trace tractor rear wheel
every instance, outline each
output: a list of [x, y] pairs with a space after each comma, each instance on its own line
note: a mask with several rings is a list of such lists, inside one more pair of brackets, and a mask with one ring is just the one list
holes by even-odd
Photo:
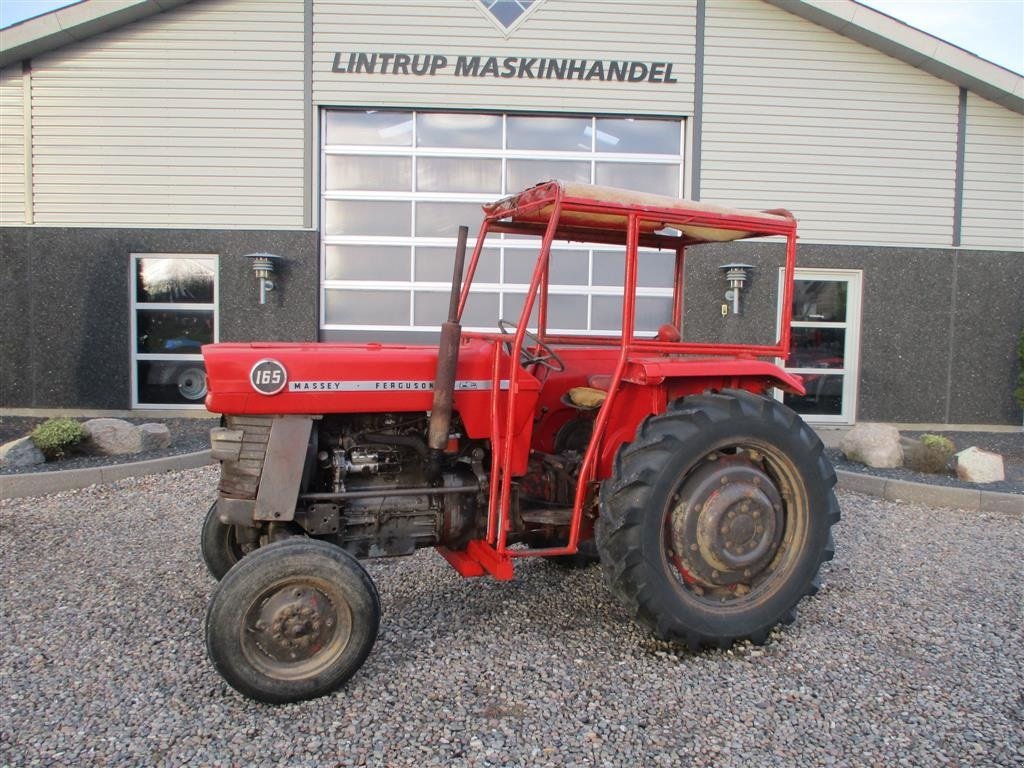
[[207, 615], [206, 630], [207, 651], [216, 669], [231, 686], [248, 697], [268, 703], [288, 703], [317, 697], [335, 691], [359, 669], [375, 643], [380, 617], [380, 600], [371, 578], [358, 561], [342, 549], [323, 541], [295, 537], [265, 546], [248, 555], [227, 573], [213, 594]]
[[619, 448], [612, 477], [603, 483], [596, 539], [607, 584], [639, 623], [652, 629], [660, 639], [681, 642], [694, 651], [706, 646], [725, 648], [744, 638], [760, 644], [776, 624], [792, 622], [799, 599], [816, 591], [820, 563], [831, 559], [835, 550], [830, 528], [841, 516], [833, 489], [836, 478], [819, 438], [793, 411], [774, 400], [735, 389], [720, 393], [692, 396], [672, 403], [665, 413], [649, 417], [639, 427], [636, 440]]

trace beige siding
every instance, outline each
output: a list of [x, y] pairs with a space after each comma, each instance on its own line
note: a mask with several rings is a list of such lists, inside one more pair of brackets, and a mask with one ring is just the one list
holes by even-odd
[[724, 0], [708, 3], [706, 46], [701, 190], [703, 199], [752, 207], [785, 206], [800, 219], [802, 239], [821, 242], [947, 246], [952, 243], [958, 88], [840, 35], [767, 4]]
[[303, 215], [303, 3], [271, 0], [200, 0], [43, 56], [33, 62], [33, 113], [35, 218], [41, 225], [96, 225], [212, 227], [302, 227]]
[[968, 94], [962, 230], [962, 246], [967, 247], [988, 247], [1024, 249], [1024, 117], [972, 94]]
[[[636, 0], [627, 4], [617, 0], [545, 0], [507, 37], [484, 15], [485, 11], [469, 0], [398, 1], [358, 0], [344, 3], [314, 0], [314, 102], [327, 106], [382, 106], [433, 108], [465, 108], [596, 113], [689, 115], [692, 110], [695, 11], [695, 0]], [[676, 83], [573, 81], [563, 87], [555, 80], [453, 76], [457, 56], [538, 57], [671, 62]], [[343, 74], [332, 71], [335, 52], [346, 58], [352, 51], [445, 55], [450, 62], [445, 76]]]
[[25, 166], [24, 149], [24, 120], [21, 64], [0, 71], [0, 225], [24, 225], [24, 202], [25, 198], [24, 179]]

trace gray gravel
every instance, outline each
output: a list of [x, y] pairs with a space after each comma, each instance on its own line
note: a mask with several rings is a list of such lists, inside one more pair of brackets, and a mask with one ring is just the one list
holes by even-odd
[[461, 579], [433, 552], [370, 565], [385, 609], [378, 643], [362, 671], [335, 697], [275, 708], [244, 700], [225, 685], [204, 658], [203, 617], [213, 584], [196, 554], [199, 525], [215, 485], [215, 469], [204, 468], [0, 504], [0, 765], [246, 765], [663, 766], [918, 765], [1021, 765], [1024, 761], [1024, 651], [1022, 633], [1024, 523], [1021, 517], [929, 508], [843, 493], [844, 522], [836, 528], [839, 550], [818, 596], [803, 603], [796, 623], [775, 633], [767, 645], [693, 655], [670, 648], [632, 626], [601, 585], [597, 569], [569, 572], [539, 560], [523, 563], [513, 584]]

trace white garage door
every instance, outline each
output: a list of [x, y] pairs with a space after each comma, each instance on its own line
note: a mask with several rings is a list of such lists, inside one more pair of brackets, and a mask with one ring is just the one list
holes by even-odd
[[[482, 217], [479, 205], [552, 178], [623, 187], [674, 196], [682, 193], [682, 121], [614, 117], [534, 116], [471, 113], [330, 110], [323, 113], [320, 333], [325, 340], [364, 339], [427, 341], [445, 319], [457, 228], [463, 223], [471, 228], [470, 248]], [[622, 255], [614, 249], [567, 246], [552, 251], [550, 327], [551, 331], [607, 333], [617, 330], [621, 314]], [[498, 317], [518, 317], [536, 254], [536, 242], [505, 235], [484, 252], [463, 326], [494, 331]], [[672, 254], [649, 253], [641, 261], [638, 319], [642, 328], [654, 329], [670, 315]]]

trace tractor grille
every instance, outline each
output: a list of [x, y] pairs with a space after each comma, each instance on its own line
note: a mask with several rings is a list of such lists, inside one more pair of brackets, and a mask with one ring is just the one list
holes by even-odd
[[273, 416], [226, 416], [227, 429], [243, 431], [243, 435], [237, 460], [222, 460], [221, 465], [221, 475], [218, 488], [221, 495], [234, 498], [255, 499], [265, 459]]

